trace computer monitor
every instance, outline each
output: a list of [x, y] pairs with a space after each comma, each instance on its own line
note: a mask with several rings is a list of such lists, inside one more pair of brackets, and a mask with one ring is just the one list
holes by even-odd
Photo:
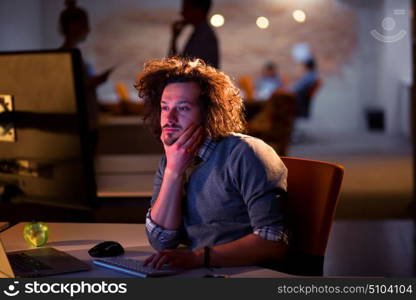
[[[89, 209], [95, 204], [96, 192], [92, 149], [88, 145], [88, 122], [86, 110], [84, 68], [79, 50], [64, 51], [46, 50], [47, 51], [0, 52], [0, 201], [11, 203], [33, 203], [82, 210]], [[7, 216], [0, 214], [2, 219], [7, 221]]]

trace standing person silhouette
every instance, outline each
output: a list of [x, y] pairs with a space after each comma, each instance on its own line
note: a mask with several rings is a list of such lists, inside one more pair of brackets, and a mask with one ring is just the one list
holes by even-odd
[[[208, 64], [216, 68], [219, 68], [220, 62], [218, 41], [215, 33], [208, 22], [208, 15], [212, 2], [211, 0], [182, 0], [182, 7], [181, 14], [183, 19], [176, 21], [172, 24], [172, 34], [169, 52], [169, 56], [177, 56], [195, 58], [199, 58], [203, 60]], [[177, 49], [177, 40], [184, 28], [188, 24], [193, 26], [194, 30], [181, 53]]]
[[[78, 46], [87, 39], [90, 30], [88, 13], [82, 8], [76, 5], [76, 0], [66, 0], [65, 3], [66, 8], [61, 13], [59, 19], [59, 29], [64, 38], [64, 42], [59, 49], [65, 50], [78, 49]], [[113, 69], [112, 67], [100, 74], [96, 74], [91, 66], [83, 59], [84, 69], [84, 75], [83, 73], [86, 89], [86, 94], [88, 121], [89, 141], [92, 151], [95, 152], [98, 136], [98, 103], [96, 91], [97, 87], [105, 82]]]

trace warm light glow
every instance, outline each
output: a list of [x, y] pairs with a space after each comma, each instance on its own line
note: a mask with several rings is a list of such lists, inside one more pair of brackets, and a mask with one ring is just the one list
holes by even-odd
[[225, 21], [223, 16], [219, 14], [215, 14], [211, 17], [210, 22], [214, 27], [219, 27], [223, 26]]
[[305, 12], [301, 10], [295, 10], [292, 15], [295, 21], [300, 22], [298, 23], [302, 23], [305, 22], [306, 16]]
[[258, 17], [256, 21], [256, 24], [259, 28], [264, 29], [268, 28], [269, 24], [269, 20], [265, 17], [261, 16], [262, 17]]

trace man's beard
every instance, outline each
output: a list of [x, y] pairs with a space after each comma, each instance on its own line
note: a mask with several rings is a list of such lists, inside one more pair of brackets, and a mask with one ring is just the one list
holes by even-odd
[[[173, 144], [178, 140], [179, 136], [175, 136], [175, 132], [168, 132], [167, 134], [163, 133], [163, 143], [168, 146], [172, 145]], [[162, 127], [162, 131], [167, 128], [175, 128], [179, 130], [182, 128], [178, 125], [176, 124], [173, 124], [169, 125], [165, 125]]]
[[170, 146], [175, 143], [178, 139], [180, 137], [176, 137], [175, 138], [174, 133], [168, 133], [164, 136], [163, 141], [163, 143], [168, 146]]

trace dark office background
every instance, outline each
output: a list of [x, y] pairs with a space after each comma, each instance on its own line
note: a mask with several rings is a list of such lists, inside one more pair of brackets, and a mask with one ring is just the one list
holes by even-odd
[[[291, 54], [292, 47], [299, 43], [308, 43], [317, 60], [323, 83], [314, 100], [310, 118], [298, 124], [307, 137], [300, 143], [293, 143], [288, 151], [290, 155], [341, 163], [347, 168], [336, 216], [337, 223], [353, 220], [358, 222], [383, 221], [388, 230], [379, 232], [385, 237], [372, 241], [368, 238], [360, 244], [362, 248], [369, 246], [407, 249], [400, 252], [392, 250], [390, 257], [404, 256], [408, 262], [391, 261], [398, 268], [387, 270], [385, 266], [370, 263], [360, 271], [343, 269], [336, 274], [373, 274], [414, 275], [414, 242], [410, 237], [414, 235], [413, 226], [406, 227], [399, 233], [406, 237], [402, 239], [392, 232], [400, 227], [390, 226], [390, 220], [408, 222], [412, 216], [413, 182], [411, 133], [412, 43], [411, 26], [412, 0], [282, 0], [278, 1], [216, 0], [210, 15], [218, 13], [225, 17], [224, 25], [215, 29], [220, 41], [222, 69], [237, 81], [242, 76], [257, 77], [265, 61], [272, 60], [279, 65], [281, 74], [292, 80], [298, 75], [299, 69]], [[127, 87], [132, 101], [136, 101], [133, 86], [134, 78], [146, 60], [165, 56], [168, 49], [171, 22], [179, 18], [180, 0], [81, 0], [77, 3], [89, 12], [91, 21], [91, 34], [80, 50], [98, 72], [112, 66], [118, 66], [109, 81], [97, 91], [102, 104], [117, 103], [116, 83], [122, 83]], [[57, 48], [63, 41], [58, 32], [57, 19], [65, 1], [49, 0], [1, 0], [0, 5], [0, 51]], [[127, 122], [122, 126], [105, 125], [101, 129], [100, 154], [121, 154], [160, 153], [154, 143], [135, 140], [138, 132], [149, 142], [151, 138], [137, 122], [129, 122], [136, 117], [130, 115], [124, 118]], [[377, 39], [370, 33], [375, 30], [387, 37], [404, 32], [404, 36], [394, 42], [384, 42]], [[267, 29], [259, 29], [255, 23], [257, 16], [266, 16], [271, 23]], [[300, 23], [293, 19], [292, 12], [297, 9], [306, 11], [306, 22]], [[330, 249], [351, 249], [333, 242]], [[370, 224], [367, 232], [376, 232], [378, 227]], [[101, 216], [118, 210], [101, 211]], [[386, 18], [395, 23], [386, 24]], [[378, 257], [369, 251], [368, 256]], [[340, 267], [333, 263], [333, 270]], [[122, 216], [124, 208], [118, 208]], [[352, 233], [342, 232], [349, 237]]]

